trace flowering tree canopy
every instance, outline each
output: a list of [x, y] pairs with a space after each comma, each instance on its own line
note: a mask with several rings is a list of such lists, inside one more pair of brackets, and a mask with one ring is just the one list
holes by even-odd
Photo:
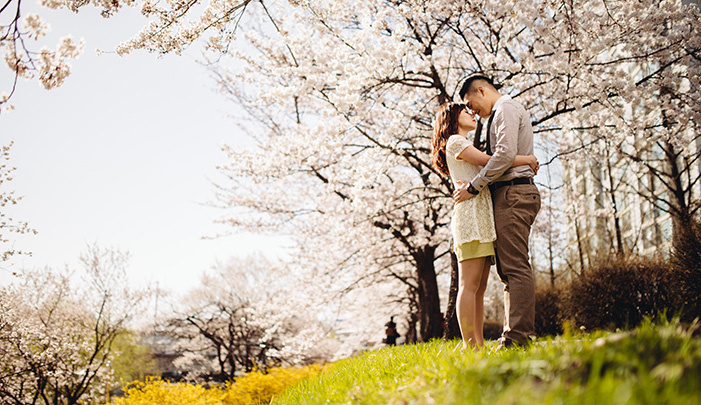
[[[699, 69], [699, 8], [675, 2], [626, 2], [588, 1], [569, 3], [542, 1], [528, 4], [476, 2], [397, 2], [371, 1], [360, 4], [320, 2], [266, 3], [240, 36], [223, 42], [211, 41], [214, 50], [225, 51], [244, 67], [218, 70], [221, 88], [252, 115], [257, 149], [225, 148], [230, 163], [221, 169], [235, 181], [220, 194], [221, 203], [238, 208], [227, 223], [251, 230], [274, 230], [298, 234], [308, 254], [338, 257], [330, 262], [344, 274], [351, 268], [358, 280], [400, 280], [407, 288], [407, 301], [416, 303], [423, 338], [435, 336], [439, 311], [435, 278], [449, 249], [450, 183], [429, 167], [428, 150], [432, 116], [438, 104], [454, 99], [462, 79], [478, 72], [494, 77], [502, 92], [516, 98], [528, 108], [539, 140], [556, 144], [561, 157], [580, 151], [597, 154], [603, 140], [617, 146], [631, 139], [665, 139], [688, 155], [691, 137], [698, 133], [699, 87], [693, 85]], [[662, 108], [675, 110], [675, 119], [662, 126]], [[268, 28], [257, 28], [256, 24], [268, 20]]]
[[129, 321], [138, 312], [146, 297], [146, 293], [129, 287], [125, 275], [126, 254], [93, 246], [81, 259], [84, 269], [82, 286], [77, 286], [71, 272], [57, 272], [48, 269], [24, 272], [18, 282], [0, 289], [0, 353], [3, 359], [0, 368], [0, 396], [6, 404], [46, 404], [53, 403], [76, 404], [96, 399], [103, 394], [106, 386], [113, 378], [110, 362], [115, 354], [112, 346], [116, 337], [125, 332]]
[[333, 356], [334, 347], [324, 339], [328, 332], [316, 318], [319, 303], [310, 293], [309, 284], [291, 275], [281, 279], [282, 268], [272, 264], [261, 256], [220, 264], [202, 277], [201, 283], [174, 307], [174, 312], [160, 326], [160, 332], [177, 343], [171, 348], [182, 355], [174, 362], [190, 380], [213, 379], [220, 381], [232, 381], [241, 374], [256, 369], [264, 370], [272, 366], [285, 365], [295, 365], [328, 359]]

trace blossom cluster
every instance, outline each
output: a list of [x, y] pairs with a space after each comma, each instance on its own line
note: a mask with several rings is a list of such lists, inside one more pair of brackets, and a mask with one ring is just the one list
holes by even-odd
[[[0, 98], [0, 105], [4, 111], [11, 110], [10, 106], [6, 104], [15, 90], [18, 78], [31, 79], [38, 78], [39, 82], [48, 90], [62, 85], [69, 74], [71, 67], [67, 60], [76, 58], [82, 53], [84, 46], [83, 39], [77, 42], [69, 35], [60, 39], [55, 49], [51, 49], [45, 46], [38, 51], [34, 51], [29, 48], [23, 34], [29, 40], [36, 41], [44, 37], [50, 28], [48, 24], [36, 14], [32, 13], [28, 14], [20, 21], [18, 9], [18, 16], [7, 27], [0, 27], [0, 48], [3, 52], [4, 59], [8, 67], [14, 74], [15, 79], [9, 93], [5, 92]], [[21, 4], [18, 0], [17, 7]]]
[[[3, 17], [8, 17], [6, 25], [0, 25], [0, 50], [8, 67], [13, 73], [14, 79], [9, 89], [4, 88], [0, 96], [0, 112], [12, 110], [12, 106], [7, 103], [16, 90], [18, 79], [38, 80], [47, 90], [61, 86], [69, 75], [71, 66], [68, 60], [77, 58], [82, 53], [84, 46], [84, 40], [75, 41], [70, 34], [62, 37], [54, 49], [44, 46], [40, 47], [37, 43], [50, 31], [50, 24], [36, 13], [24, 13], [22, 0], [8, 0], [2, 8]], [[81, 1], [53, 0], [40, 0], [39, 4], [44, 7], [52, 9], [67, 9], [77, 13], [82, 7], [90, 5], [100, 9], [103, 17], [110, 17], [120, 10], [125, 6], [135, 6], [135, 0], [103, 0]]]
[[28, 222], [24, 221], [19, 221], [9, 216], [5, 208], [19, 203], [22, 197], [15, 195], [14, 191], [7, 191], [7, 183], [13, 180], [13, 173], [16, 168], [8, 166], [10, 158], [10, 152], [13, 142], [8, 145], [4, 145], [0, 149], [0, 187], [3, 189], [0, 192], [0, 243], [3, 247], [0, 256], [0, 262], [4, 262], [14, 255], [28, 254], [29, 253], [10, 247], [10, 237], [8, 234], [35, 234], [38, 232], [29, 226]]

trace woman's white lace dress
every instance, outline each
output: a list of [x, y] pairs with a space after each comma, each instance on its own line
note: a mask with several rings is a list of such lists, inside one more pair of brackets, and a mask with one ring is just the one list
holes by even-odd
[[[451, 228], [454, 240], [454, 248], [466, 242], [477, 241], [485, 244], [496, 240], [491, 194], [486, 186], [479, 194], [467, 200], [455, 205], [451, 223]], [[478, 174], [482, 167], [456, 158], [458, 155], [471, 144], [466, 138], [460, 135], [451, 135], [446, 145], [446, 160], [452, 182], [457, 188], [457, 181], [468, 183]]]

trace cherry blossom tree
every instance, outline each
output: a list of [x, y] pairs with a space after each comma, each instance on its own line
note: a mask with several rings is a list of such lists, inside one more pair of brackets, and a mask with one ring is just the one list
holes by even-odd
[[25, 271], [19, 281], [0, 290], [0, 352], [3, 360], [0, 366], [0, 396], [7, 404], [75, 404], [98, 399], [113, 378], [109, 362], [115, 354], [112, 346], [117, 336], [124, 333], [128, 324], [146, 298], [146, 293], [129, 287], [125, 275], [126, 255], [117, 251], [91, 246], [81, 258], [85, 278], [79, 287], [73, 271], [60, 272], [49, 269]]
[[170, 337], [176, 344], [173, 349], [182, 354], [174, 363], [189, 380], [214, 379], [220, 381], [232, 381], [240, 374], [257, 368], [262, 370], [275, 365], [293, 365], [331, 359], [341, 343], [327, 338], [329, 331], [316, 317], [320, 303], [314, 299], [310, 288], [311, 284], [285, 271], [284, 266], [273, 264], [262, 256], [253, 256], [243, 259], [232, 259], [226, 263], [220, 263], [202, 277], [200, 285], [192, 289], [173, 309], [173, 314], [159, 327], [160, 333]]

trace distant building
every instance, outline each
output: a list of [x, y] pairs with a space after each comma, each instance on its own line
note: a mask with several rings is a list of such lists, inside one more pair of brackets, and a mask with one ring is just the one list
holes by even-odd
[[667, 193], [650, 173], [639, 174], [626, 169], [620, 162], [615, 161], [611, 162], [611, 167], [586, 161], [579, 161], [565, 169], [565, 179], [575, 198], [570, 207], [570, 219], [567, 233], [569, 262], [587, 266], [602, 255], [613, 254], [619, 251], [647, 256], [667, 254], [671, 246], [672, 234], [672, 218], [669, 214], [640, 195], [639, 191], [652, 185], [651, 189], [659, 193]]
[[[669, 204], [675, 200], [662, 182], [673, 180], [657, 177], [655, 169], [671, 174], [668, 151], [664, 140], [650, 140], [655, 133], [651, 130], [627, 133], [622, 128], [619, 139], [602, 139], [588, 148], [597, 152], [579, 159], [570, 159], [564, 162], [563, 180], [570, 200], [566, 203], [569, 220], [567, 227], [567, 262], [571, 269], [577, 270], [587, 266], [598, 258], [619, 252], [646, 256], [667, 255], [670, 251], [673, 234], [673, 219], [669, 212]], [[688, 187], [701, 174], [701, 159], [694, 160], [701, 152], [701, 135], [691, 134], [690, 153], [677, 159], [678, 163], [686, 171], [678, 176], [682, 188], [688, 188], [691, 202], [701, 200], [701, 185]], [[640, 107], [626, 105], [625, 114], [628, 121], [633, 122]], [[642, 77], [646, 67], [631, 63], [629, 72]], [[564, 135], [570, 139], [572, 145], [578, 145], [573, 133]], [[660, 112], [660, 125], [664, 126], [665, 116]], [[631, 156], [638, 158], [642, 162], [636, 162]]]
[[153, 357], [156, 362], [156, 366], [160, 373], [160, 377], [172, 381], [179, 381], [184, 377], [183, 373], [172, 362], [183, 354], [175, 349], [176, 345], [176, 339], [164, 334], [153, 332], [141, 336], [141, 344], [151, 348]]

